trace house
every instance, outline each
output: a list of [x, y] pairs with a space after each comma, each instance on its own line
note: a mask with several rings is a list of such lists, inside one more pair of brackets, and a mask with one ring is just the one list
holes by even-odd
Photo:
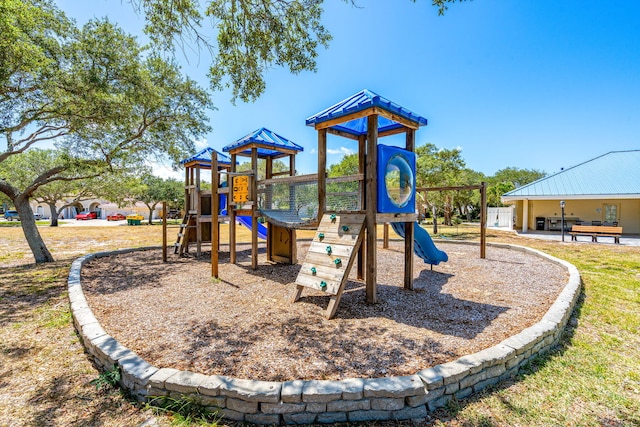
[[[114, 203], [108, 201], [96, 199], [76, 202], [73, 205], [63, 209], [59, 213], [59, 219], [73, 219], [79, 213], [85, 211], [98, 212], [98, 219], [105, 219], [110, 215], [117, 213], [122, 213], [123, 215], [136, 214], [141, 215], [147, 218], [149, 214], [149, 209], [143, 202], [137, 202], [133, 205], [129, 205], [121, 207]], [[42, 218], [50, 218], [51, 214], [51, 210], [47, 204], [31, 201], [31, 206], [34, 212], [41, 215]], [[162, 204], [159, 204], [153, 212], [153, 219], [159, 219], [162, 214]], [[58, 202], [57, 207], [63, 206], [63, 202]]]
[[627, 151], [613, 151], [548, 176], [504, 194], [502, 198], [503, 203], [516, 205], [516, 214], [515, 227], [525, 232], [530, 229], [539, 230], [561, 230], [562, 209], [560, 201], [564, 201], [564, 210], [565, 228], [570, 229], [571, 225], [577, 222], [589, 223], [594, 222], [617, 224], [623, 228], [623, 234], [640, 234], [640, 149]]

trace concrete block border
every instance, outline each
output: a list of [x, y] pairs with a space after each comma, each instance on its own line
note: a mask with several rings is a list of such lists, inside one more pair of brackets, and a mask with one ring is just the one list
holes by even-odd
[[[488, 243], [489, 246], [527, 252], [565, 267], [569, 273], [569, 280], [556, 300], [539, 322], [489, 348], [446, 363], [422, 370], [410, 376], [373, 378], [367, 379], [355, 378], [336, 381], [328, 380], [298, 380], [282, 382], [270, 382], [203, 374], [153, 366], [119, 343], [103, 329], [93, 314], [83, 293], [80, 277], [83, 264], [96, 258], [157, 248], [147, 247], [89, 254], [77, 259], [72, 263], [68, 280], [69, 298], [74, 325], [91, 359], [100, 369], [107, 370], [117, 365], [122, 371], [121, 385], [140, 401], [157, 396], [192, 397], [229, 420], [265, 425], [326, 423], [395, 420], [420, 420], [436, 409], [445, 406], [452, 398], [461, 399], [514, 376], [523, 365], [533, 358], [548, 351], [558, 343], [580, 295], [581, 277], [576, 267], [569, 263], [534, 249], [515, 245]], [[478, 245], [472, 242], [448, 242], [446, 243]]]

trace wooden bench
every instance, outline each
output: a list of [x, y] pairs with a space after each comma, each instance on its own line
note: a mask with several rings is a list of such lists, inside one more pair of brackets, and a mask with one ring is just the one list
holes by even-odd
[[615, 243], [619, 244], [622, 231], [622, 227], [615, 226], [595, 226], [573, 225], [570, 233], [572, 241], [577, 241], [577, 235], [588, 235], [592, 237], [592, 242], [597, 242], [597, 237], [613, 237]]

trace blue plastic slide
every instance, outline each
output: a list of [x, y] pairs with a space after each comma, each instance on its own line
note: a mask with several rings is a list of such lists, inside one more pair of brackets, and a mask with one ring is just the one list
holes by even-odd
[[[252, 220], [250, 216], [237, 216], [236, 220], [250, 230], [252, 229]], [[226, 199], [226, 194], [220, 194], [220, 204], [221, 208], [220, 213], [222, 215], [227, 215], [226, 203], [227, 197]], [[258, 237], [265, 240], [267, 239], [267, 228], [262, 224], [258, 222]], [[227, 187], [224, 184], [223, 187]]]
[[[427, 263], [433, 265], [438, 265], [439, 263], [448, 261], [448, 256], [445, 252], [438, 249], [435, 245], [428, 232], [424, 229], [416, 222], [414, 226], [414, 252]], [[405, 224], [402, 222], [392, 222], [391, 224], [394, 231], [402, 237], [405, 237]]]
[[[252, 229], [252, 220], [250, 216], [237, 216], [236, 219], [237, 221], [246, 227], [250, 230]], [[267, 230], [266, 226], [260, 223], [258, 223], [258, 229], [257, 227], [258, 237], [265, 240], [267, 239]]]

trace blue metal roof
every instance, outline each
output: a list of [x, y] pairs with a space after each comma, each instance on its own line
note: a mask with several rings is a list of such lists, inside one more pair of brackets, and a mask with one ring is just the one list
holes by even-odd
[[228, 155], [219, 152], [213, 148], [207, 147], [194, 155], [188, 158], [181, 161], [180, 164], [183, 164], [193, 162], [198, 162], [202, 165], [210, 165], [213, 152], [217, 153], [217, 159], [219, 165], [231, 165], [231, 159]]
[[540, 199], [545, 198], [577, 198], [589, 196], [599, 196], [626, 197], [631, 198], [640, 197], [640, 150], [610, 152], [536, 181], [504, 194], [503, 200], [516, 200], [526, 198]]
[[[259, 157], [269, 157], [283, 154], [279, 149], [284, 149], [298, 151], [302, 151], [305, 149], [297, 144], [263, 127], [251, 133], [228, 145], [223, 148], [223, 151], [228, 152], [245, 146], [249, 146], [253, 144], [259, 144], [264, 147], [258, 147], [257, 151]], [[242, 151], [243, 154], [250, 154], [252, 149], [248, 148], [246, 151]]]
[[[365, 110], [374, 107], [378, 107], [402, 118], [416, 123], [420, 126], [427, 125], [427, 119], [418, 115], [403, 107], [367, 89], [365, 89], [348, 98], [308, 118], [305, 123], [309, 126], [314, 126], [321, 123]], [[363, 117], [333, 126], [331, 128], [357, 136], [367, 134], [367, 118]], [[378, 119], [378, 133], [390, 130], [401, 128], [403, 125], [380, 115]]]

